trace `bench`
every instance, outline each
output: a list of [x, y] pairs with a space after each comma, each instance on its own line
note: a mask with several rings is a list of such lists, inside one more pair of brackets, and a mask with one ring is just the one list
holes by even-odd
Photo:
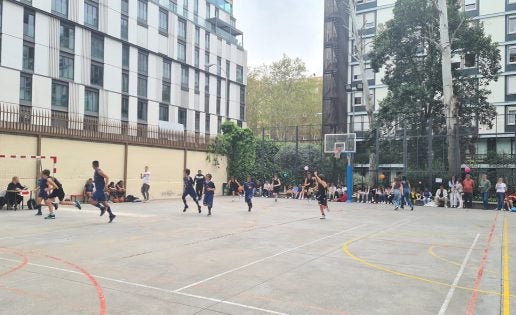
[[70, 200], [73, 201], [77, 201], [79, 198], [82, 199], [83, 204], [85, 201], [86, 203], [86, 197], [82, 194], [71, 194], [70, 196]]

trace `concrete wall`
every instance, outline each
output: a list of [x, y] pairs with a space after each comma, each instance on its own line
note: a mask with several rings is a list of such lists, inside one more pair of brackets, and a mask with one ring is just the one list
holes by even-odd
[[[92, 160], [99, 160], [101, 168], [106, 172], [112, 182], [116, 182], [124, 179], [124, 168], [125, 146], [120, 144], [97, 143], [51, 138], [41, 138], [41, 155], [50, 156], [57, 156], [57, 171], [56, 176], [63, 184], [67, 195], [81, 193], [86, 179], [93, 177]], [[145, 166], [149, 166], [152, 173], [150, 195], [151, 199], [163, 199], [174, 198], [182, 194], [182, 174], [184, 166], [184, 150], [157, 148], [128, 145], [127, 150], [127, 193], [140, 197], [141, 180], [140, 175], [143, 171]], [[34, 188], [36, 180], [36, 161], [28, 159], [0, 159], [0, 190], [5, 189], [13, 176], [20, 176], [22, 184]], [[0, 154], [13, 155], [37, 155], [37, 137], [0, 134]], [[207, 153], [201, 152], [187, 152], [187, 167], [192, 169], [192, 173], [196, 173], [199, 168], [205, 173], [212, 173], [218, 188], [226, 179], [226, 164], [224, 159], [220, 159], [220, 166], [215, 166], [206, 160]], [[52, 169], [51, 160], [42, 160], [42, 167]]]

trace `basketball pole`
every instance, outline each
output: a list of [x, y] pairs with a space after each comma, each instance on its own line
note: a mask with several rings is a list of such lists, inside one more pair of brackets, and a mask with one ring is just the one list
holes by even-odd
[[347, 153], [347, 160], [346, 177], [347, 195], [348, 193], [347, 203], [352, 203], [353, 189], [353, 168], [351, 160], [351, 153]]

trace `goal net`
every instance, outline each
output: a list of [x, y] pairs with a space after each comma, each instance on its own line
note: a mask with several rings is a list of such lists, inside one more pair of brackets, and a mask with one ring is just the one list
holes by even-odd
[[57, 163], [57, 157], [53, 156], [16, 155], [13, 155], [0, 153], [0, 191], [6, 190], [7, 186], [12, 180], [14, 176], [18, 177], [21, 184], [28, 187], [30, 189], [34, 188], [39, 177], [41, 170], [48, 169], [53, 176], [57, 171], [56, 165]]

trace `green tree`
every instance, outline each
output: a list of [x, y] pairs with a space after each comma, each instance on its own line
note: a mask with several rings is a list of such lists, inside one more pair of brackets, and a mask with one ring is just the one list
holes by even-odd
[[[446, 110], [443, 101], [442, 61], [439, 26], [439, 11], [434, 0], [397, 0], [394, 9], [394, 18], [388, 21], [375, 40], [373, 50], [370, 55], [373, 69], [378, 72], [383, 66], [386, 72], [382, 82], [388, 86], [388, 96], [381, 102], [376, 122], [384, 133], [393, 133], [398, 128], [406, 128], [408, 135], [421, 136], [426, 135], [430, 140], [433, 133], [442, 134], [446, 133]], [[448, 12], [451, 47], [454, 56], [459, 63], [453, 63], [454, 94], [458, 103], [459, 123], [460, 130], [476, 128], [477, 123], [491, 127], [496, 113], [494, 106], [487, 102], [487, 98], [490, 93], [489, 84], [497, 80], [500, 70], [500, 51], [490, 37], [485, 34], [483, 24], [473, 21], [461, 11], [459, 0], [448, 0]], [[427, 150], [420, 158], [426, 158], [428, 167], [432, 165], [432, 144], [428, 139]], [[470, 69], [464, 69], [456, 65], [464, 64], [473, 65]], [[464, 150], [465, 146], [463, 142], [460, 149]]]
[[[321, 117], [317, 114], [321, 112], [322, 104], [322, 79], [317, 77], [306, 77], [306, 67], [303, 61], [298, 58], [283, 57], [282, 59], [269, 65], [264, 65], [251, 70], [248, 75], [247, 110], [247, 124], [253, 131], [265, 126], [269, 129], [271, 137], [277, 138], [287, 136], [290, 130], [283, 127], [287, 126], [321, 124]], [[320, 129], [313, 131], [320, 133]]]

